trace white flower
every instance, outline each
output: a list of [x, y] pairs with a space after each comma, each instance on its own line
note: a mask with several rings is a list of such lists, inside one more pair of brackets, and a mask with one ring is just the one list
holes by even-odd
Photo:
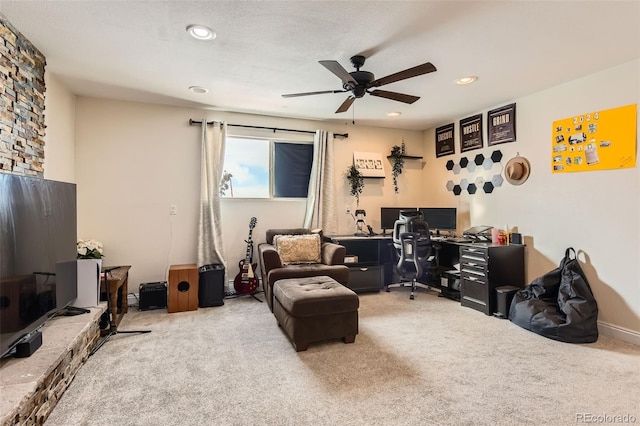
[[103, 256], [103, 246], [101, 242], [95, 240], [89, 239], [91, 240], [78, 240], [77, 244], [77, 248], [78, 258], [83, 259], [101, 259]]

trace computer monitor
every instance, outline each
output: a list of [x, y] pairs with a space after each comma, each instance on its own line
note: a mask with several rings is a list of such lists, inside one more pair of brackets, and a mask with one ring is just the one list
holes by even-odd
[[395, 221], [399, 219], [399, 215], [400, 211], [405, 210], [417, 210], [417, 207], [381, 207], [380, 219], [381, 221], [381, 228], [384, 234], [386, 234], [386, 230], [393, 231]]
[[422, 207], [418, 209], [422, 214], [424, 219], [428, 224], [431, 231], [439, 234], [439, 231], [444, 231], [455, 232], [457, 225], [457, 209], [454, 207], [441, 207], [437, 208], [433, 207]]

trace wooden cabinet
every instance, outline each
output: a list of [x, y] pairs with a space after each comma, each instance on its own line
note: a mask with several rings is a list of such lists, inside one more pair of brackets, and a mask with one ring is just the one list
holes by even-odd
[[461, 295], [461, 305], [475, 309], [490, 315], [496, 311], [496, 287], [507, 286], [524, 287], [525, 280], [524, 273], [524, 245], [518, 245], [506, 246], [487, 244], [460, 245]]

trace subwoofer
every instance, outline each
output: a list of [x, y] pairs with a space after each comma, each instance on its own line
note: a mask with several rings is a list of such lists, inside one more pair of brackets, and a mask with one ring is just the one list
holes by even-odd
[[168, 311], [170, 313], [185, 311], [198, 310], [199, 275], [197, 266], [194, 264], [186, 264], [184, 265], [174, 265], [170, 266], [168, 280], [169, 284]]

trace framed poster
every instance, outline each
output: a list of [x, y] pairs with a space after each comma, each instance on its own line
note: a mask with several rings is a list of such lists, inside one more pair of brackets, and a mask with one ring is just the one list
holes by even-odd
[[446, 156], [455, 153], [454, 128], [454, 123], [450, 124], [436, 128], [436, 157]]
[[514, 103], [489, 111], [487, 114], [488, 140], [488, 146], [517, 141], [516, 140], [516, 104]]
[[478, 149], [483, 147], [482, 115], [481, 113], [477, 115], [466, 118], [460, 120], [460, 128], [461, 152], [465, 152], [471, 150]]
[[625, 106], [606, 110], [594, 111], [576, 116], [554, 121], [552, 125], [552, 136], [551, 165], [552, 173], [578, 172], [611, 169], [632, 168], [636, 166], [637, 110], [637, 104]]
[[359, 170], [363, 177], [385, 177], [385, 173], [382, 160], [382, 156], [380, 153], [370, 152], [354, 152], [353, 156], [353, 160], [356, 167]]

